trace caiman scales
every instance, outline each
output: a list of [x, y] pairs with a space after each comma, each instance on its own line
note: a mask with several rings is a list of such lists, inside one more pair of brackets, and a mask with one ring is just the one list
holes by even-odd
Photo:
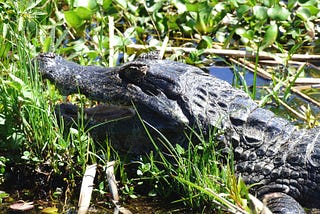
[[[173, 61], [141, 58], [118, 67], [108, 68], [96, 66], [82, 66], [51, 53], [41, 54], [36, 58], [39, 70], [43, 77], [52, 81], [64, 95], [81, 92], [91, 99], [120, 106], [116, 111], [110, 113], [111, 118], [122, 116], [127, 119], [117, 121], [106, 126], [104, 133], [108, 133], [116, 148], [134, 152], [141, 152], [149, 147], [147, 137], [139, 119], [135, 114], [135, 110], [149, 126], [165, 133], [172, 142], [179, 141], [188, 127], [197, 127], [206, 135], [213, 126], [223, 131], [225, 146], [233, 149], [234, 153], [236, 174], [241, 175], [247, 184], [259, 184], [254, 186], [253, 191], [261, 198], [271, 198], [268, 206], [272, 211], [280, 213], [290, 213], [305, 212], [300, 205], [312, 208], [320, 208], [320, 128], [306, 129], [298, 129], [286, 120], [278, 117], [270, 111], [261, 108], [243, 91], [233, 88], [230, 84], [211, 75], [196, 67]], [[66, 115], [74, 113], [73, 105], [65, 105], [62, 114]], [[127, 107], [134, 105], [134, 111]], [[96, 112], [92, 108], [89, 112]]]

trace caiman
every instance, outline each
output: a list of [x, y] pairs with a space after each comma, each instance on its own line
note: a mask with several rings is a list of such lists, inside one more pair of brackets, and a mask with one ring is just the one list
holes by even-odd
[[[107, 130], [100, 130], [103, 134], [107, 132], [116, 148], [136, 152], [142, 152], [151, 147], [140, 120], [163, 133], [173, 142], [177, 142], [185, 135], [184, 131], [191, 127], [195, 127], [206, 136], [213, 127], [222, 131], [225, 147], [233, 149], [236, 173], [242, 177], [246, 184], [256, 184], [252, 189], [257, 196], [266, 200], [269, 208], [276, 213], [304, 213], [302, 206], [312, 208], [320, 208], [320, 128], [316, 127], [312, 129], [298, 129], [288, 121], [277, 116], [272, 112], [259, 107], [245, 92], [234, 88], [228, 83], [213, 76], [196, 67], [178, 62], [173, 61], [143, 58], [116, 67], [108, 68], [97, 66], [82, 66], [52, 53], [48, 53], [37, 56], [38, 69], [44, 78], [48, 79], [55, 84], [62, 94], [66, 95], [79, 92], [86, 95], [89, 99], [116, 105], [109, 115], [111, 120], [121, 117], [128, 119], [120, 120], [105, 126]], [[76, 114], [75, 106], [65, 104], [61, 111], [64, 116]], [[99, 115], [99, 111], [90, 108], [86, 113]], [[127, 106], [135, 106], [133, 110]]]

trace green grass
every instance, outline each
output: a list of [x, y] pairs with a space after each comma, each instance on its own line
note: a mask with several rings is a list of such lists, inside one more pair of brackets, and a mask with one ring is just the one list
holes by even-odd
[[[138, 170], [138, 174], [145, 180], [151, 181], [153, 185], [151, 192], [166, 196], [173, 194], [178, 195], [181, 199], [176, 201], [184, 204], [198, 212], [200, 211], [204, 213], [223, 210], [233, 213], [241, 212], [244, 213], [249, 210], [248, 197], [248, 189], [240, 177], [238, 179], [234, 172], [232, 151], [230, 150], [228, 154], [223, 153], [219, 145], [218, 136], [223, 134], [214, 129], [207, 138], [201, 134], [198, 134], [194, 129], [190, 128], [190, 134], [186, 136], [189, 142], [188, 148], [184, 148], [177, 144], [173, 144], [164, 136], [159, 133], [162, 138], [160, 139], [162, 151], [160, 147], [149, 133], [147, 124], [144, 124], [146, 132], [147, 132], [151, 141], [156, 149], [155, 155], [151, 153], [148, 159], [143, 161]], [[156, 186], [154, 181], [158, 181]], [[158, 156], [157, 160], [155, 156]]]

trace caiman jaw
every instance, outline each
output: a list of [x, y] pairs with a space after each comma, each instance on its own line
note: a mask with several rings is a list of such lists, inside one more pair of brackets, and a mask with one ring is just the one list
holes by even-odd
[[[60, 81], [64, 81], [69, 78], [71, 82], [77, 79], [77, 68], [82, 68], [84, 67], [69, 61], [64, 60], [62, 57], [58, 56], [53, 53], [42, 53], [34, 59], [43, 78], [49, 80], [56, 85], [62, 94], [66, 96], [75, 93], [79, 93], [79, 88], [74, 87], [74, 88], [71, 87], [73, 82], [66, 86], [60, 83]], [[91, 119], [97, 122], [103, 122], [120, 119], [131, 117], [135, 115], [134, 109], [127, 106], [118, 105], [112, 105], [100, 104], [96, 106], [88, 108], [84, 108], [84, 115], [87, 119]], [[79, 108], [76, 104], [66, 103], [61, 103], [56, 108], [56, 113], [64, 118], [68, 118], [76, 120], [79, 114]], [[99, 68], [105, 71], [109, 71], [109, 69]], [[73, 71], [69, 68], [74, 68], [74, 71]]]
[[156, 113], [158, 118], [163, 118], [172, 121], [173, 124], [185, 124], [189, 122], [187, 118], [182, 111], [173, 94], [171, 88], [176, 86], [171, 80], [170, 76], [158, 75], [163, 72], [159, 69], [149, 68], [156, 65], [146, 61], [138, 61], [130, 62], [119, 67], [107, 68], [96, 66], [82, 66], [73, 62], [68, 61], [59, 56], [48, 54], [40, 54], [36, 59], [39, 63], [39, 70], [43, 77], [48, 79], [56, 85], [61, 94], [65, 95], [69, 95], [73, 93], [80, 93], [85, 95], [89, 99], [101, 102], [109, 102], [116, 105], [128, 105], [135, 104], [140, 112], [147, 111]]
[[[95, 124], [103, 123], [108, 121], [112, 121], [124, 119], [127, 119], [135, 116], [135, 112], [133, 108], [122, 106], [117, 106], [101, 104], [94, 107], [88, 108], [84, 108], [84, 117], [86, 120], [90, 120], [94, 121]], [[71, 119], [76, 122], [79, 115], [79, 111], [80, 111], [78, 106], [70, 103], [64, 103], [57, 105], [55, 110], [57, 114], [58, 115], [63, 117], [64, 118]]]

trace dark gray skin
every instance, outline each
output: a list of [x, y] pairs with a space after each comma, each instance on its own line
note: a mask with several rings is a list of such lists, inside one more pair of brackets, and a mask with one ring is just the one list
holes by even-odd
[[[187, 127], [196, 127], [206, 135], [212, 127], [216, 127], [224, 131], [224, 140], [226, 148], [233, 148], [235, 159], [235, 166], [237, 174], [241, 176], [247, 184], [257, 184], [252, 189], [260, 198], [274, 196], [268, 202], [268, 207], [272, 210], [279, 213], [303, 213], [304, 211], [300, 205], [312, 208], [320, 208], [320, 128], [308, 129], [298, 129], [285, 120], [276, 116], [270, 111], [261, 108], [243, 92], [234, 88], [229, 84], [206, 73], [196, 67], [177, 62], [165, 60], [153, 60], [143, 59], [112, 68], [105, 68], [93, 66], [81, 66], [53, 54], [41, 54], [36, 58], [41, 74], [55, 84], [64, 95], [80, 91], [91, 99], [104, 102], [108, 102], [122, 106], [135, 104], [137, 110], [144, 121], [165, 132], [174, 133], [175, 139], [179, 137]], [[134, 115], [129, 121], [136, 129], [127, 135], [140, 136], [136, 142], [134, 137], [129, 137], [124, 144], [129, 145], [141, 144], [144, 129], [138, 126]], [[120, 128], [116, 125], [111, 125], [111, 131], [116, 132]], [[122, 125], [119, 130], [123, 130]]]

